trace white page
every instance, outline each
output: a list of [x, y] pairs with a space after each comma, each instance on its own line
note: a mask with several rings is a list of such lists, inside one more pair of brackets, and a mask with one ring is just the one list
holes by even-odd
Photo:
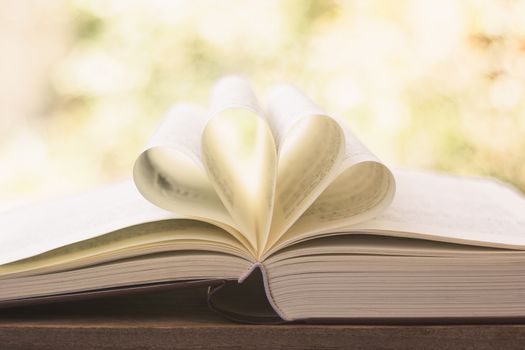
[[[284, 234], [286, 238], [307, 231], [320, 231], [368, 220], [384, 210], [391, 202], [395, 192], [395, 181], [389, 169], [377, 159], [375, 155], [362, 144], [350, 130], [347, 122], [329, 115], [325, 112], [299, 90], [289, 85], [281, 85], [272, 90], [269, 96], [269, 111], [268, 118], [279, 145], [279, 163], [274, 220], [272, 227], [272, 238], [267, 246], [267, 250]], [[340, 151], [330, 150], [328, 146], [338, 137], [318, 123], [313, 126], [321, 136], [319, 140], [315, 140], [316, 133], [303, 133], [302, 137], [296, 137], [292, 143], [288, 140], [294, 137], [293, 130], [300, 122], [317, 116], [322, 116], [332, 121], [344, 136]], [[285, 151], [294, 151], [308, 161], [299, 162], [300, 156], [291, 157], [283, 152], [283, 145], [288, 147]], [[337, 162], [331, 163], [332, 167], [329, 171], [329, 160], [338, 157]], [[278, 226], [279, 221], [287, 224]], [[287, 200], [294, 197], [295, 201]]]
[[307, 227], [303, 230], [285, 234], [282, 238], [265, 256], [295, 242], [314, 237], [337, 234], [367, 233], [412, 238], [417, 238], [490, 247], [525, 249], [525, 197], [511, 187], [487, 178], [464, 177], [432, 172], [395, 170], [397, 188], [396, 195], [391, 205], [383, 213], [372, 219], [360, 223], [322, 230]]
[[202, 151], [203, 159], [210, 181], [239, 229], [256, 249], [265, 241], [269, 230], [273, 204], [277, 161], [274, 141], [270, 130], [265, 120], [262, 116], [257, 100], [248, 82], [242, 78], [235, 76], [230, 76], [221, 79], [214, 86], [211, 97], [211, 117], [204, 131], [202, 141]]
[[305, 118], [316, 115], [327, 116], [326, 112], [318, 106], [299, 89], [295, 86], [290, 84], [280, 84], [273, 87], [269, 92], [267, 98], [267, 110], [266, 117], [271, 128], [278, 147], [282, 145], [286, 136], [294, 126], [298, 122]]
[[395, 196], [396, 186], [396, 181], [390, 169], [383, 163], [353, 134], [347, 121], [340, 118], [336, 118], [343, 129], [346, 141], [345, 145], [344, 160], [337, 177], [314, 202], [290, 230], [288, 234], [292, 235], [296, 232], [308, 230], [327, 230], [368, 220], [383, 212], [390, 204]]
[[180, 104], [175, 106], [169, 111], [148, 143], [144, 151], [138, 158], [134, 167], [134, 180], [139, 190], [149, 201], [162, 208], [188, 216], [214, 220], [233, 226], [234, 224], [232, 220], [215, 191], [207, 175], [201, 159], [201, 140], [204, 129], [209, 118], [205, 109], [196, 105], [188, 104]]
[[273, 87], [268, 96], [268, 109], [267, 118], [272, 130], [278, 146], [279, 161], [275, 200], [271, 231], [266, 247], [271, 246], [301, 215], [322, 192], [336, 176], [339, 168], [342, 163], [345, 144], [343, 132], [337, 121], [330, 117], [317, 106], [297, 88], [291, 85], [284, 84]]
[[388, 168], [379, 162], [365, 161], [350, 166], [337, 177], [285, 234], [288, 238], [304, 232], [333, 230], [341, 227], [355, 224], [372, 219], [384, 211], [391, 203], [395, 194], [395, 184], [394, 177]]
[[361, 229], [397, 233], [410, 237], [421, 237], [453, 242], [463, 242], [491, 246], [525, 248], [525, 198], [511, 187], [489, 179], [464, 177], [428, 172], [420, 172], [397, 170], [395, 174], [398, 188], [396, 196], [391, 206], [382, 214], [375, 219], [349, 228], [356, 230]]
[[132, 181], [125, 181], [66, 198], [37, 203], [29, 206], [10, 210], [0, 214], [0, 264], [6, 263], [25, 258], [69, 244], [98, 236], [119, 229], [133, 225], [167, 219], [176, 218], [175, 214], [157, 207], [148, 202], [140, 195]]

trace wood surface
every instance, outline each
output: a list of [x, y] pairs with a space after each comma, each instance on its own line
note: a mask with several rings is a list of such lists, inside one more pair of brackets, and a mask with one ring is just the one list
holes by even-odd
[[398, 349], [525, 349], [525, 325], [319, 325], [311, 324], [265, 325], [250, 325], [234, 323], [225, 319], [209, 310], [206, 304], [206, 289], [198, 288], [142, 295], [122, 296], [41, 306], [31, 306], [4, 310], [0, 310], [0, 349], [136, 349], [204, 349], [208, 348], [231, 349]]

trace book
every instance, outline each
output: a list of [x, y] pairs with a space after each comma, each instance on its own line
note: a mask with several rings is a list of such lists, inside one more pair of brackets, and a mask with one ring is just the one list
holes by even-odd
[[259, 103], [248, 81], [241, 77], [231, 76], [220, 79], [212, 89], [208, 109], [192, 104], [178, 104], [170, 110], [135, 163], [131, 179], [101, 187], [85, 193], [14, 209], [0, 214], [0, 308], [136, 291], [209, 285], [209, 305], [229, 317], [250, 322], [267, 322], [311, 320], [349, 321], [353, 320], [476, 319], [509, 319], [525, 317], [525, 199], [517, 190], [496, 180], [393, 168], [380, 161], [351, 131], [347, 121], [327, 114], [295, 86], [282, 84], [270, 89], [264, 110]]

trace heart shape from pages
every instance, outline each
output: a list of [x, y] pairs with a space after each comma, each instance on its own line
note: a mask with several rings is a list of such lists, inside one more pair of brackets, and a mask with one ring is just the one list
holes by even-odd
[[344, 132], [337, 121], [326, 114], [292, 85], [285, 84], [273, 88], [269, 95], [269, 108], [267, 116], [274, 133], [278, 147], [279, 161], [274, 210], [270, 234], [266, 244], [266, 248], [274, 244], [300, 217], [319, 196], [338, 174], [338, 170], [343, 161], [345, 142]]
[[395, 192], [395, 182], [389, 169], [358, 141], [341, 120], [329, 116], [292, 85], [279, 86], [270, 93], [267, 112], [263, 113], [247, 80], [234, 76], [221, 79], [215, 85], [211, 95], [210, 109], [206, 110], [194, 105], [180, 105], [171, 111], [158, 129], [148, 146], [135, 162], [134, 177], [138, 190], [153, 204], [181, 215], [215, 224], [230, 232], [259, 259], [263, 259], [277, 249], [292, 242], [340, 229], [375, 216], [389, 205]]
[[255, 247], [262, 247], [269, 232], [273, 206], [277, 161], [275, 143], [271, 132], [263, 117], [255, 97], [248, 83], [243, 79], [236, 77], [229, 77], [221, 80], [213, 88], [211, 102], [211, 117], [206, 126], [202, 135], [201, 151], [204, 164], [211, 183], [238, 228]]
[[212, 223], [225, 229], [242, 242], [252, 252], [253, 247], [235, 227], [235, 223], [224, 206], [209, 178], [201, 159], [200, 143], [203, 131], [209, 119], [207, 111], [202, 107], [191, 104], [180, 104], [169, 111], [141, 155], [136, 160], [133, 171], [133, 177], [138, 190], [149, 201], [159, 207], [175, 213], [187, 218], [192, 218]]

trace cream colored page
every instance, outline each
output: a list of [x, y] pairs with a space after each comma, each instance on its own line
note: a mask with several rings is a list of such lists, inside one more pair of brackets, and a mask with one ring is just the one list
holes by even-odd
[[[276, 196], [278, 200], [274, 213], [274, 218], [276, 229], [272, 231], [272, 238], [267, 246], [267, 250], [279, 240], [287, 240], [308, 232], [316, 232], [360, 222], [371, 219], [383, 211], [391, 202], [395, 192], [395, 180], [390, 170], [369, 150], [365, 147], [351, 131], [347, 122], [339, 118], [329, 116], [310, 100], [297, 90], [292, 90], [287, 86], [282, 86], [271, 92], [269, 100], [269, 117], [271, 125], [281, 145], [287, 146], [290, 132], [297, 121], [313, 114], [327, 116], [342, 132], [344, 141], [342, 155], [335, 171], [327, 176], [326, 167], [327, 161], [333, 152], [322, 152], [334, 143], [334, 136], [317, 125], [313, 127], [320, 132], [321, 137], [316, 146], [309, 148], [304, 146], [316, 135], [307, 135], [289, 148], [308, 154], [307, 162], [294, 162], [290, 159], [284, 159], [280, 149], [279, 175]], [[324, 175], [326, 180], [323, 185], [317, 187], [305, 185], [305, 178], [315, 173], [318, 179]], [[285, 222], [289, 218], [288, 225], [280, 225], [288, 231], [279, 230], [278, 222]], [[311, 191], [309, 199], [301, 202], [300, 199], [308, 198], [308, 191]], [[287, 215], [294, 209], [295, 216]], [[324, 168], [315, 164], [324, 164]], [[313, 180], [309, 184], [316, 184]], [[282, 167], [288, 170], [283, 172]], [[295, 201], [289, 199], [291, 196]]]
[[198, 105], [187, 103], [181, 103], [173, 106], [167, 113], [148, 142], [145, 149], [156, 147], [171, 147], [185, 153], [197, 163], [202, 165], [200, 143], [203, 131], [206, 124], [209, 119], [208, 113], [206, 109]]
[[283, 241], [303, 234], [321, 232], [367, 221], [377, 216], [388, 208], [395, 195], [396, 182], [393, 175], [387, 167], [379, 162], [365, 161], [349, 167], [339, 175], [283, 236]]
[[271, 90], [268, 97], [268, 112], [267, 117], [278, 145], [279, 160], [275, 200], [271, 231], [266, 247], [270, 247], [299, 217], [321, 193], [335, 177], [343, 159], [343, 153], [345, 142], [341, 128], [335, 120], [327, 115], [298, 89], [291, 85], [279, 85]]
[[59, 247], [95, 237], [122, 228], [143, 223], [166, 219], [175, 218], [174, 214], [159, 208], [149, 203], [140, 195], [131, 181], [126, 181], [101, 188], [79, 195], [67, 198], [44, 202], [0, 213], [0, 265], [39, 254]]
[[334, 117], [339, 123], [343, 130], [345, 137], [346, 142], [345, 145], [345, 153], [344, 159], [346, 164], [344, 165], [349, 166], [360, 162], [367, 161], [372, 161], [381, 162], [358, 138], [351, 130], [351, 127], [348, 121], [342, 118]]
[[156, 205], [165, 209], [189, 216], [215, 220], [233, 226], [234, 224], [208, 178], [201, 159], [201, 140], [204, 129], [209, 118], [206, 110], [196, 105], [188, 104], [179, 104], [170, 110], [147, 145], [145, 150], [138, 158], [134, 167], [134, 180], [140, 192], [150, 201]]
[[[343, 160], [347, 163], [354, 164], [361, 161], [379, 161], [375, 155], [353, 134], [349, 127], [348, 122], [341, 118], [330, 115], [316, 104], [302, 92], [297, 88], [292, 85], [286, 84], [275, 86], [268, 95], [268, 109], [267, 118], [277, 143], [279, 146], [283, 143], [287, 135], [297, 122], [306, 117], [318, 115], [321, 116], [327, 116], [337, 122], [343, 133], [345, 138]], [[325, 139], [326, 143], [331, 140]]]
[[338, 119], [344, 133], [346, 142], [344, 160], [338, 176], [316, 200], [291, 229], [292, 233], [308, 230], [325, 230], [368, 220], [376, 216], [387, 208], [394, 197], [395, 191], [395, 179], [388, 167], [379, 160], [351, 131], [347, 121]]
[[111, 232], [107, 234], [57, 248], [47, 252], [0, 266], [0, 279], [9, 274], [12, 278], [12, 274], [38, 274], [67, 269], [71, 269], [120, 259], [162, 252], [172, 252], [178, 250], [197, 250], [216, 251], [236, 255], [250, 259], [241, 243], [230, 234], [216, 226], [198, 221], [178, 219], [159, 221], [138, 225]]
[[300, 90], [292, 84], [280, 84], [272, 88], [269, 92], [267, 98], [267, 110], [266, 117], [271, 128], [278, 147], [283, 143], [286, 136], [294, 126], [298, 122], [307, 117], [318, 115], [327, 116], [326, 112], [318, 106]]
[[247, 109], [253, 112], [258, 116], [262, 116], [263, 114], [260, 104], [248, 80], [240, 76], [233, 75], [223, 77], [215, 82], [211, 92], [210, 99], [209, 110], [212, 117], [228, 109], [235, 108]]
[[211, 117], [204, 131], [202, 141], [202, 151], [204, 164], [211, 182], [215, 190], [233, 219], [237, 228], [242, 232], [255, 250], [266, 240], [270, 224], [275, 184], [276, 162], [276, 151], [274, 141], [270, 129], [262, 116], [257, 100], [248, 82], [242, 78], [234, 76], [229, 76], [218, 81], [212, 91], [210, 111]]
[[471, 178], [426, 172], [395, 171], [398, 190], [391, 207], [376, 219], [348, 228], [354, 230], [371, 230], [379, 232], [397, 232], [400, 236], [429, 238], [438, 240], [456, 242], [471, 242], [489, 246], [525, 248], [525, 199], [516, 190], [492, 180], [477, 178]]

